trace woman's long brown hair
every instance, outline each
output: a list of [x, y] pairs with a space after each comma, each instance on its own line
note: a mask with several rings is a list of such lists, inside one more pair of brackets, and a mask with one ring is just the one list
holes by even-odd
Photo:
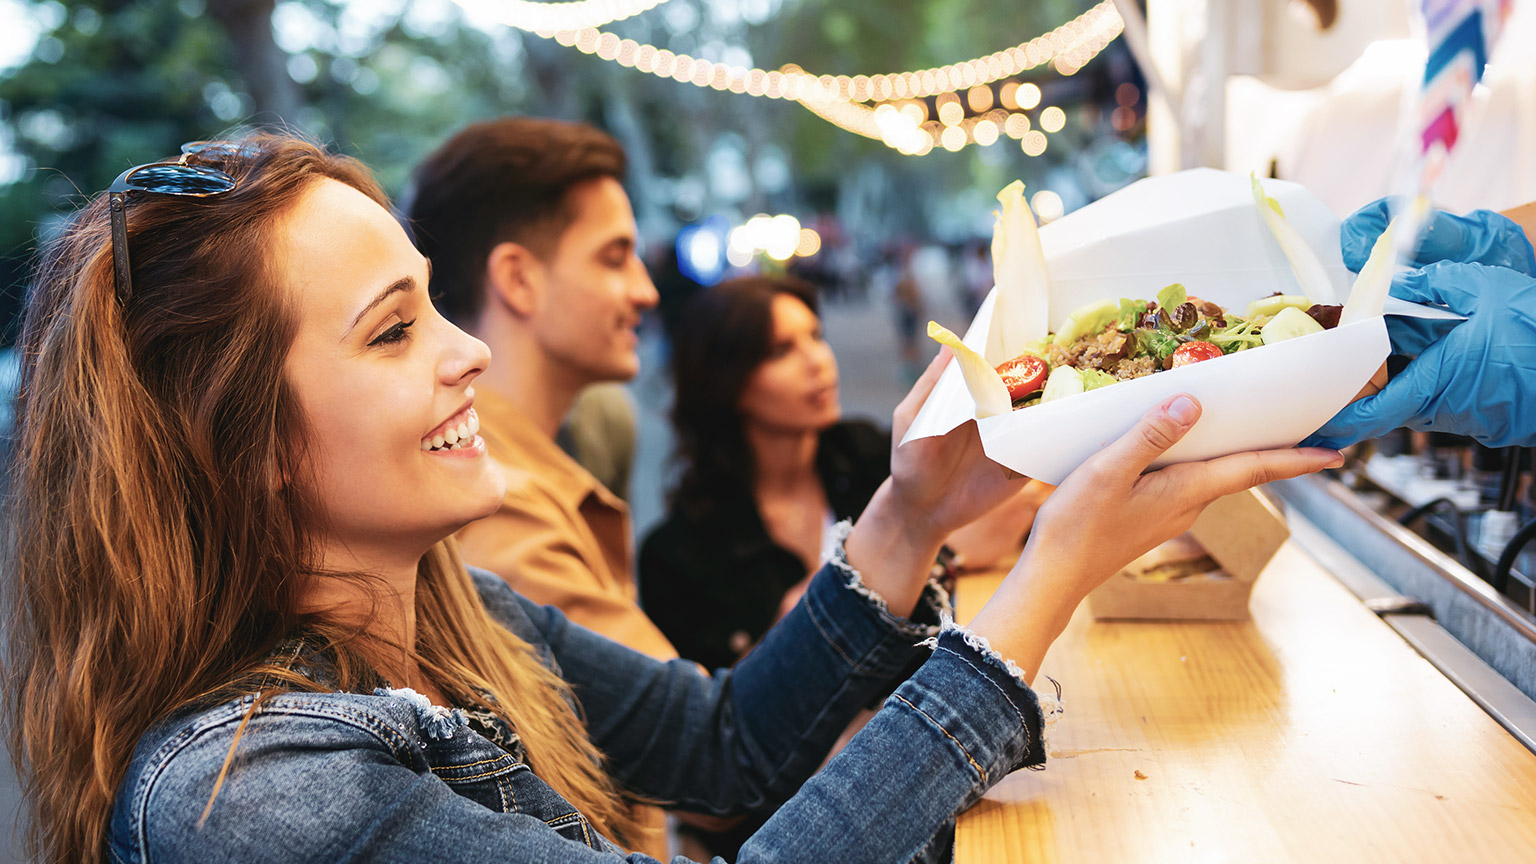
[[[271, 649], [299, 628], [326, 638], [343, 691], [360, 685], [367, 673], [356, 628], [297, 615], [296, 599], [309, 570], [322, 510], [305, 493], [303, 456], [291, 443], [303, 440], [304, 416], [282, 374], [297, 322], [272, 265], [274, 226], [313, 184], [328, 178], [351, 185], [387, 207], [384, 195], [363, 165], [290, 136], [262, 134], [242, 139], [245, 150], [223, 168], [238, 179], [236, 190], [212, 200], [137, 194], [128, 204], [133, 296], [121, 306], [115, 298], [106, 195], [84, 208], [44, 252], [28, 301], [20, 349], [22, 368], [11, 471], [5, 568], [13, 617], [7, 624], [3, 674], [7, 733], [23, 779], [33, 853], [45, 861], [101, 861], [112, 804], [137, 742], [152, 725], [177, 711], [277, 680], [296, 690], [317, 686], [270, 664]], [[491, 619], [453, 548], [442, 542], [419, 565], [417, 658], [443, 691], [472, 703], [485, 691], [518, 731], [540, 776], [612, 837], [634, 836], [633, 821], [569, 701], [569, 688], [540, 662], [530, 647]], [[238, 765], [224, 782], [239, 783]]]
[[783, 294], [802, 301], [819, 319], [818, 297], [815, 287], [794, 277], [755, 275], [727, 280], [694, 296], [682, 312], [678, 326], [672, 331], [674, 400], [672, 418], [677, 440], [675, 459], [682, 471], [668, 504], [694, 518], [706, 518], [740, 500], [751, 500], [756, 479], [756, 459], [746, 437], [745, 421], [738, 407], [749, 379], [769, 355], [774, 330], [772, 310], [774, 299]]

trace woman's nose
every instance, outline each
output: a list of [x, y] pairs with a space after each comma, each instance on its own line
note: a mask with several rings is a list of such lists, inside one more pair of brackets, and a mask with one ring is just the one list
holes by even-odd
[[807, 354], [808, 368], [815, 373], [820, 373], [835, 364], [835, 359], [829, 346], [824, 342], [818, 340], [808, 347]]
[[449, 332], [448, 344], [440, 364], [440, 376], [444, 384], [453, 385], [466, 384], [485, 371], [491, 360], [491, 351], [485, 343], [444, 320]]

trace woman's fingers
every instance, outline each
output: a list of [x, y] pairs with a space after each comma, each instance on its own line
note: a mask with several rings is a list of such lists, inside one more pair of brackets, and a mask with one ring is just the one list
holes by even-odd
[[1224, 496], [1256, 486], [1336, 467], [1343, 463], [1343, 456], [1337, 451], [1324, 448], [1302, 448], [1238, 453], [1206, 462], [1189, 465], [1187, 475], [1169, 479], [1184, 485], [1184, 494], [1199, 506]]
[[1144, 415], [1134, 427], [1087, 462], [1097, 471], [1108, 471], [1124, 478], [1127, 486], [1143, 473], [1153, 462], [1181, 439], [1197, 421], [1201, 412], [1200, 404], [1190, 396], [1181, 394], [1165, 401]]
[[[1217, 498], [1259, 485], [1339, 466], [1344, 459], [1337, 451], [1323, 448], [1303, 448], [1239, 453], [1201, 463], [1188, 463], [1171, 467], [1143, 478], [1166, 495], [1196, 507], [1201, 507]], [[1200, 417], [1200, 404], [1189, 395], [1177, 395], [1150, 411], [1129, 431], [1090, 461], [1096, 472], [1105, 472], [1134, 485], [1147, 468], [1183, 437]]]
[[926, 400], [936, 385], [952, 354], [951, 348], [942, 347], [909, 392], [898, 405], [893, 415], [893, 442], [900, 442]]

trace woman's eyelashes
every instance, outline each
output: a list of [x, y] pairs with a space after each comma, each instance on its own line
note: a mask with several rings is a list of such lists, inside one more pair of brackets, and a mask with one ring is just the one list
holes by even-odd
[[408, 330], [415, 322], [415, 318], [410, 321], [403, 321], [397, 322], [367, 344], [371, 347], [401, 343], [409, 338]]

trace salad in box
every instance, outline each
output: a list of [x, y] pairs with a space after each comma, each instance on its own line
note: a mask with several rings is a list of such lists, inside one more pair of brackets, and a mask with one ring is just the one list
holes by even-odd
[[1172, 394], [1189, 392], [1204, 406], [1201, 420], [1157, 465], [1203, 460], [1235, 452], [1292, 446], [1331, 417], [1377, 378], [1390, 349], [1382, 314], [1391, 273], [1389, 230], [1353, 286], [1340, 252], [1338, 220], [1318, 199], [1296, 184], [1199, 169], [1139, 182], [1037, 230], [1023, 198], [1022, 183], [1005, 188], [993, 243], [995, 285], [962, 341], [934, 324], [931, 333], [957, 351], [904, 439], [941, 435], [975, 418], [988, 457], [1022, 474], [1053, 483], [1128, 430], [1144, 412]]

